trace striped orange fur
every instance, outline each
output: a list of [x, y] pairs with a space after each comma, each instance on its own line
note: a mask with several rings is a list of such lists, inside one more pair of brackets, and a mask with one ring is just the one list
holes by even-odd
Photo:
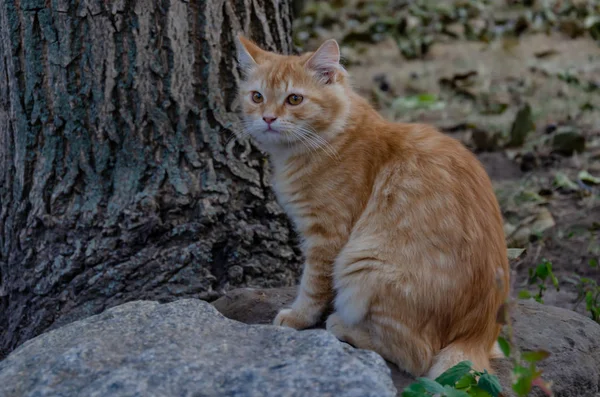
[[306, 260], [298, 295], [291, 308], [282, 310], [273, 323], [300, 329], [315, 326], [331, 302], [336, 311], [327, 318], [327, 329], [339, 338], [361, 348], [373, 350], [413, 375], [435, 377], [458, 362], [469, 358], [479, 370], [488, 369], [500, 328], [496, 321], [498, 310], [508, 295], [509, 272], [501, 213], [488, 176], [476, 157], [460, 143], [428, 125], [392, 123], [384, 119], [362, 98], [352, 91], [348, 75], [339, 62], [339, 47], [334, 40], [327, 40], [317, 51], [296, 56], [286, 56], [262, 50], [248, 39], [238, 36], [238, 60], [245, 73], [239, 90], [245, 131], [270, 155], [274, 171], [273, 186], [279, 201], [293, 221], [302, 239], [302, 247]]

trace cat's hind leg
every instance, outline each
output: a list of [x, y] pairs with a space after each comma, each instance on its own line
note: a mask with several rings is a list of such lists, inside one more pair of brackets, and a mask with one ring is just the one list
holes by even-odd
[[[369, 341], [356, 346], [375, 351], [387, 360], [415, 376], [422, 376], [430, 367], [436, 351], [430, 329], [422, 329], [427, 322], [421, 309], [421, 302], [415, 298], [415, 291], [419, 286], [416, 281], [416, 277], [411, 273], [412, 266], [400, 266], [396, 263], [399, 259], [394, 257], [395, 251], [389, 251], [391, 245], [395, 245], [398, 237], [382, 235], [381, 229], [386, 230], [386, 224], [372, 222], [373, 216], [367, 212], [357, 222], [349, 240], [334, 261], [333, 284], [335, 293], [334, 304], [336, 315], [328, 326], [336, 336], [349, 337], [359, 341]], [[369, 339], [364, 338], [365, 332], [358, 333], [357, 329], [368, 330]], [[340, 322], [347, 327], [339, 327], [340, 331], [332, 330]]]
[[374, 351], [386, 360], [395, 364], [402, 370], [404, 370], [416, 376], [420, 376], [424, 374], [431, 365], [433, 355], [430, 346], [420, 339], [416, 337], [406, 337], [409, 335], [396, 333], [392, 336], [384, 339], [381, 338], [381, 332], [387, 333], [382, 328], [368, 321], [353, 325], [349, 325], [345, 323], [341, 315], [337, 313], [333, 313], [328, 317], [325, 328], [340, 340], [348, 343], [357, 348]]
[[[336, 312], [327, 319], [327, 329], [340, 339], [360, 348], [375, 351], [385, 359], [395, 364], [400, 368], [416, 376], [422, 376], [430, 368], [434, 354], [434, 348], [426, 338], [426, 333], [415, 330], [413, 326], [402, 322], [405, 313], [395, 304], [389, 303], [407, 298], [395, 291], [389, 291], [379, 274], [385, 275], [385, 266], [372, 259], [365, 259], [342, 267], [339, 263], [334, 276], [336, 296], [334, 302]], [[410, 310], [407, 305], [405, 311]]]
[[470, 360], [473, 364], [473, 369], [482, 372], [486, 370], [489, 372], [493, 372], [489, 359], [494, 350], [490, 351], [484, 347], [484, 345], [468, 347], [468, 344], [455, 342], [447, 346], [437, 353], [433, 360], [433, 363], [426, 376], [431, 379], [435, 379], [436, 378], [450, 368], [462, 361]]
[[397, 365], [399, 369], [407, 372], [416, 377], [424, 375], [431, 366], [434, 355], [434, 348], [430, 342], [425, 338], [425, 332], [421, 332], [405, 325], [397, 317], [397, 313], [391, 313], [387, 312], [383, 317], [376, 315], [372, 316], [370, 325], [373, 342], [376, 351], [387, 360]]
[[334, 312], [327, 318], [326, 325], [326, 329], [334, 335], [338, 339], [348, 343], [359, 349], [374, 350], [374, 348], [368, 328], [362, 325], [350, 326], [344, 323], [340, 315]]

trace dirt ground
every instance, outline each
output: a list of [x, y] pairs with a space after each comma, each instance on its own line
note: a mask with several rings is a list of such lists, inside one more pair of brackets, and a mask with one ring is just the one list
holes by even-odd
[[505, 220], [505, 230], [509, 247], [526, 249], [519, 259], [512, 261], [514, 278], [513, 293], [516, 297], [523, 289], [537, 293], [537, 286], [528, 284], [530, 269], [549, 261], [558, 282], [558, 292], [547, 279], [543, 296], [544, 303], [572, 309], [590, 316], [585, 304], [578, 301], [582, 276], [600, 283], [600, 127], [600, 2], [596, 1], [497, 1], [332, 1], [308, 1], [294, 26], [295, 42], [303, 50], [313, 50], [325, 39], [333, 37], [341, 43], [343, 59], [357, 90], [371, 101], [387, 119], [405, 122], [429, 122], [461, 141], [476, 153], [492, 178]]

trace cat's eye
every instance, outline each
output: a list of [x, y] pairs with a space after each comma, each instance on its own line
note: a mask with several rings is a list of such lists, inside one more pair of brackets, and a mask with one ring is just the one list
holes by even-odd
[[299, 105], [303, 100], [303, 96], [301, 95], [296, 94], [292, 94], [288, 96], [287, 101], [290, 105]]
[[252, 91], [251, 97], [253, 101], [253, 102], [258, 103], [262, 103], [264, 98], [263, 98], [262, 94], [256, 91], [254, 91], [253, 93]]

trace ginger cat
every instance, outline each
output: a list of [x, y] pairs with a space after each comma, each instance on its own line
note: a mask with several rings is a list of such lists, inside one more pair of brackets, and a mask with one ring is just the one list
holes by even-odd
[[291, 218], [301, 236], [305, 263], [298, 295], [291, 308], [280, 311], [273, 323], [298, 329], [314, 326], [332, 302], [335, 312], [326, 320], [326, 328], [338, 338], [360, 348], [372, 350], [415, 376], [435, 377], [462, 360], [471, 360], [477, 370], [490, 369], [489, 359], [499, 353], [495, 343], [501, 327], [496, 321], [498, 311], [509, 293], [509, 272], [502, 218], [488, 175], [474, 155], [459, 142], [426, 125], [393, 123], [385, 120], [363, 99], [352, 91], [347, 73], [340, 63], [340, 50], [335, 40], [327, 40], [317, 51], [297, 56], [286, 56], [265, 51], [244, 37], [238, 36], [238, 59], [244, 73], [239, 92], [243, 112], [244, 134], [249, 134], [270, 156], [274, 170], [273, 188], [280, 203]]

